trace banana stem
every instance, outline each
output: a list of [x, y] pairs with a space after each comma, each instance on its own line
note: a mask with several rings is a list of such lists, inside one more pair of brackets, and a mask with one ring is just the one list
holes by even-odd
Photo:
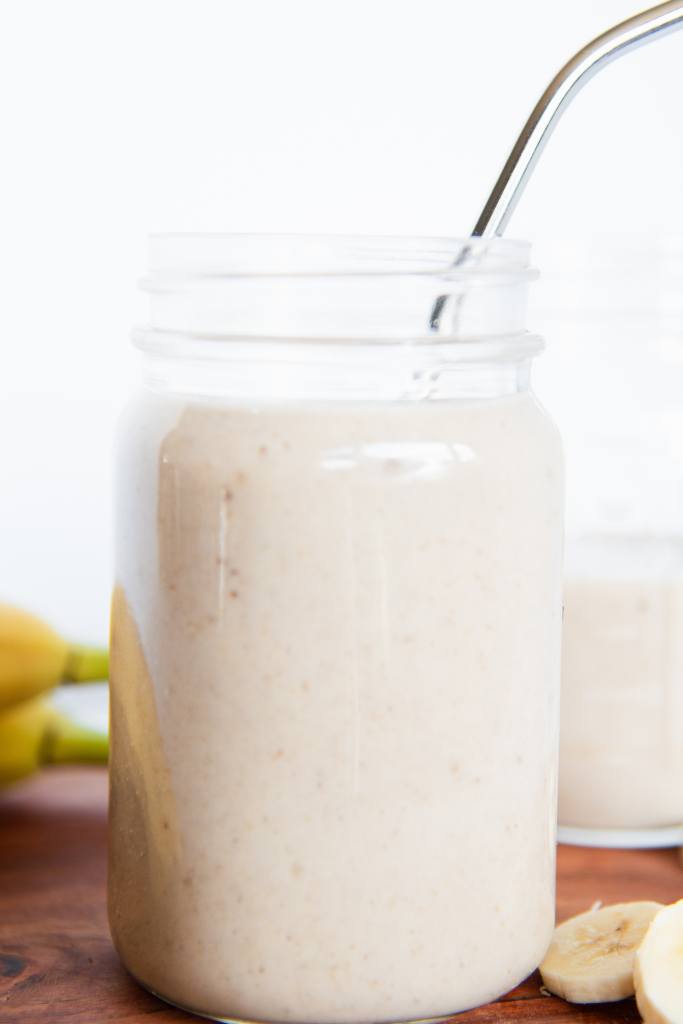
[[107, 680], [109, 671], [108, 651], [102, 648], [83, 645], [70, 645], [61, 682], [72, 683]]
[[106, 763], [108, 759], [108, 736], [78, 725], [65, 717], [60, 715], [50, 728], [43, 744], [41, 754], [42, 764], [73, 764], [77, 763], [100, 764]]

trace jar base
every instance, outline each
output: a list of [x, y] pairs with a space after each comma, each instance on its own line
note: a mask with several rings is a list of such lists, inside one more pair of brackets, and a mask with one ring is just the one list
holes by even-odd
[[[152, 995], [166, 1004], [189, 1014], [220, 1024], [282, 1024], [277, 1021], [255, 1020], [251, 1018], [232, 1016], [225, 1017], [213, 1015], [179, 1003], [167, 997], [152, 988], [133, 975], [135, 982]], [[364, 1024], [441, 1024], [452, 1019], [464, 1010], [431, 1017], [378, 1021], [370, 1019]], [[297, 1022], [288, 1022], [288, 1024], [297, 1024]]]
[[593, 828], [559, 825], [557, 835], [558, 843], [577, 846], [630, 849], [650, 849], [683, 846], [683, 824], [672, 826], [641, 828]]

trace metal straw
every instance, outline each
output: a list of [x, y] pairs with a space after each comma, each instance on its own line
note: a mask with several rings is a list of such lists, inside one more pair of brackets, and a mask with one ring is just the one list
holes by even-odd
[[[676, 29], [683, 28], [683, 0], [670, 0], [633, 16], [604, 32], [577, 52], [561, 69], [546, 88], [527, 120], [487, 200], [472, 232], [473, 237], [489, 238], [502, 235], [541, 153], [561, 115], [578, 91], [602, 67], [640, 45]], [[441, 316], [448, 297], [442, 295], [434, 304], [429, 324], [433, 331], [439, 331]], [[454, 262], [456, 266], [465, 262], [472, 251], [470, 246], [465, 245]]]
[[502, 235], [541, 153], [562, 113], [584, 84], [604, 66], [641, 45], [669, 32], [683, 27], [683, 0], [671, 0], [637, 14], [604, 32], [577, 52], [562, 68], [544, 91], [524, 126], [472, 231], [472, 236], [489, 237], [495, 235]]

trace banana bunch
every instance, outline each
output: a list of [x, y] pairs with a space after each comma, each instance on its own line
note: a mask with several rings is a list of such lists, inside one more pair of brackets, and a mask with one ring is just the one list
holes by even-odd
[[107, 760], [107, 738], [101, 734], [79, 726], [57, 711], [43, 695], [63, 682], [75, 683], [107, 679], [108, 673], [108, 655], [106, 650], [70, 644], [40, 619], [22, 610], [0, 603], [0, 787], [31, 774], [48, 764], [81, 762], [100, 763]]

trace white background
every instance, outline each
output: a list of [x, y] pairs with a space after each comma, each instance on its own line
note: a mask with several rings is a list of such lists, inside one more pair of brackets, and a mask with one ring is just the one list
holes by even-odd
[[[570, 54], [596, 33], [640, 8], [629, 0], [467, 0], [13, 0], [0, 13], [0, 340], [0, 597], [41, 611], [66, 632], [81, 639], [105, 640], [111, 572], [111, 445], [116, 412], [137, 371], [127, 342], [130, 326], [145, 316], [134, 289], [144, 269], [146, 236], [152, 230], [199, 230], [455, 234], [468, 232], [518, 130], [545, 83]], [[538, 260], [566, 237], [615, 230], [680, 229], [683, 224], [683, 33], [648, 46], [602, 72], [575, 101], [550, 144], [508, 233], [534, 241]]]

